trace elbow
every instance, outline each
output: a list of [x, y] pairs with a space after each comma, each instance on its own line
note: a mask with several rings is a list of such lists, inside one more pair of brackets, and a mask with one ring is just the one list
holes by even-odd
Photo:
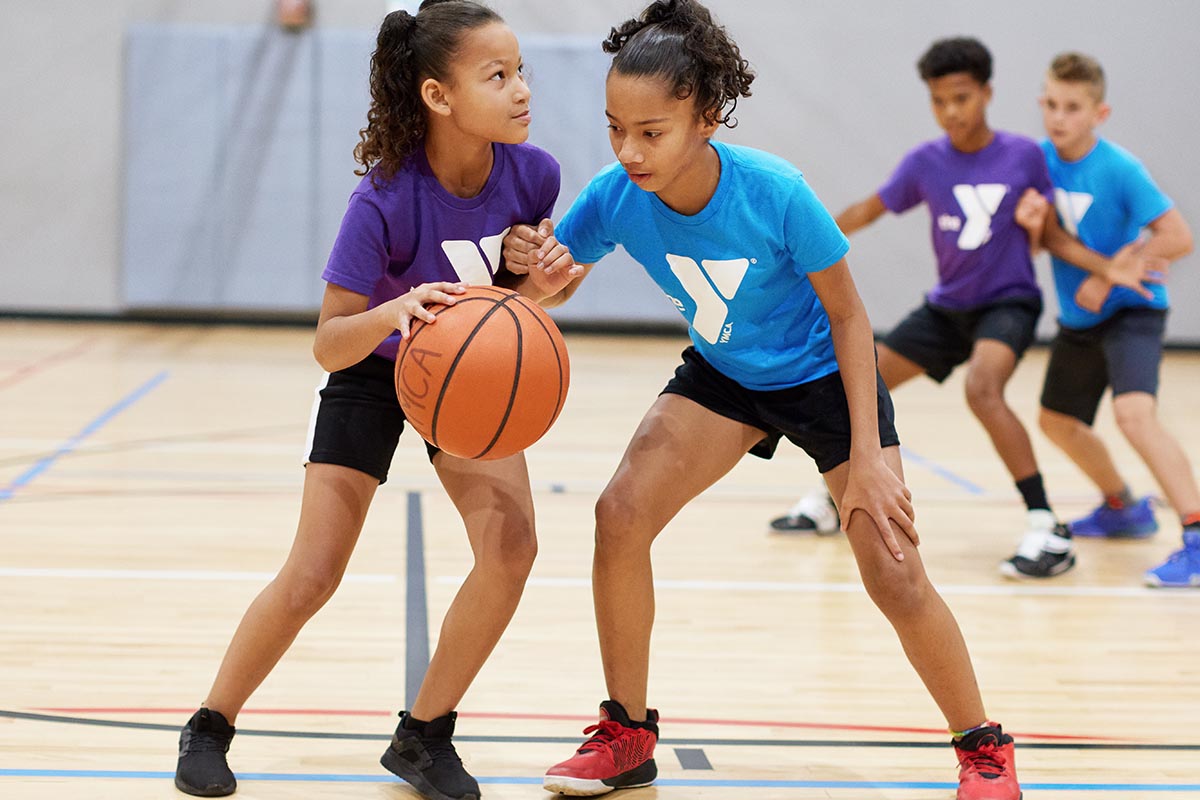
[[314, 358], [324, 371], [332, 373], [341, 367], [333, 362], [332, 355], [319, 337], [313, 343], [312, 351]]

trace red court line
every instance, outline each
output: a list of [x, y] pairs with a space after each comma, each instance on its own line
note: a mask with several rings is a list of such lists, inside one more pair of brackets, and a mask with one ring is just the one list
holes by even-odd
[[[943, 728], [927, 728], [818, 723], [790, 721], [711, 719], [706, 718], [663, 717], [659, 724], [695, 724], [725, 727], [765, 727], [856, 732], [896, 733], [945, 736], [948, 732]], [[290, 709], [246, 708], [240, 714], [308, 716], [394, 717], [394, 712], [388, 711], [353, 709]], [[189, 715], [195, 711], [194, 707], [185, 708], [113, 707], [78, 708], [47, 707], [30, 709], [37, 712], [83, 714], [168, 714]], [[596, 717], [559, 714], [538, 714], [491, 712], [460, 712], [458, 716], [465, 719], [493, 719], [539, 721], [561, 721], [583, 723], [593, 722]], [[1106, 742], [1129, 741], [1120, 738], [1009, 731], [1016, 737], [1057, 741], [1083, 741]]]
[[0, 390], [8, 388], [36, 374], [45, 370], [59, 362], [71, 359], [80, 355], [95, 344], [96, 339], [84, 339], [73, 347], [49, 355], [37, 361], [25, 365], [17, 369], [0, 379]]

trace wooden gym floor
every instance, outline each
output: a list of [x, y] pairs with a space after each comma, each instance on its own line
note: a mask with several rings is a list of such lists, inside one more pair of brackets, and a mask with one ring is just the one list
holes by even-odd
[[[299, 465], [318, 369], [310, 356], [311, 332], [300, 328], [0, 321], [0, 798], [163, 798], [179, 796], [171, 785], [178, 727], [203, 698], [240, 614], [282, 561], [293, 535], [303, 476]], [[663, 714], [659, 784], [622, 794], [623, 800], [706, 798], [763, 800], [951, 798], [956, 770], [941, 718], [908, 666], [888, 625], [862, 593], [844, 538], [768, 535], [766, 522], [819, 480], [804, 454], [786, 445], [771, 463], [750, 458], [678, 516], [655, 546], [658, 603], [650, 695]], [[995, 570], [1021, 537], [1023, 514], [1015, 491], [963, 401], [958, 377], [940, 388], [923, 379], [896, 392], [898, 420], [928, 568], [965, 630], [991, 715], [1019, 737], [1018, 762], [1027, 798], [1179, 798], [1200, 796], [1200, 591], [1144, 590], [1140, 575], [1178, 546], [1178, 522], [1160, 507], [1161, 533], [1143, 542], [1080, 542], [1080, 567], [1048, 583], [1012, 585]], [[231, 756], [242, 798], [416, 798], [377, 762], [470, 555], [463, 534], [415, 435], [407, 432], [344, 582], [243, 712]], [[514, 623], [461, 706], [458, 747], [489, 799], [542, 798], [541, 772], [573, 751], [603, 695], [589, 589], [592, 506], [642, 414], [674, 368], [684, 339], [568, 336], [574, 385], [559, 423], [528, 455], [539, 515], [540, 557]], [[1171, 352], [1163, 369], [1162, 416], [1194, 457], [1200, 456], [1200, 354]], [[1081, 475], [1035, 431], [1035, 443], [1056, 509], [1067, 518], [1086, 512], [1096, 499]], [[1022, 364], [1009, 392], [1019, 414], [1032, 426], [1046, 352], [1036, 349]], [[1107, 403], [1100, 422], [1138, 492], [1154, 491], [1149, 474], [1115, 432]]]

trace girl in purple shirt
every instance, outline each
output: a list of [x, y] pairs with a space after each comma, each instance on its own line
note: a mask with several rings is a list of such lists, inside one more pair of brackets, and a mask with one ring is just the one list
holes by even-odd
[[[326, 374], [312, 428], [298, 532], [287, 562], [246, 611], [204, 703], [182, 730], [175, 784], [181, 791], [206, 797], [232, 794], [237, 783], [225, 760], [237, 713], [282, 656], [307, 620], [330, 598], [340, 582], [377, 487], [384, 482], [404, 421], [393, 387], [394, 359], [413, 319], [435, 322], [427, 303], [454, 303], [466, 284], [503, 282], [536, 299], [557, 292], [579, 272], [578, 268], [517, 278], [500, 271], [500, 242], [511, 225], [548, 219], [559, 191], [559, 166], [545, 153], [527, 144], [531, 100], [515, 35], [493, 11], [468, 0], [424, 0], [416, 17], [399, 10], [383, 20], [371, 66], [371, 108], [355, 154], [365, 178], [354, 192], [324, 274], [326, 285], [313, 351]], [[524, 455], [491, 461], [470, 461], [428, 448], [440, 481], [463, 518], [476, 563], [447, 612], [426, 676], [410, 710], [405, 711], [381, 763], [427, 797], [439, 800], [478, 800], [479, 786], [463, 767], [451, 742], [456, 706], [502, 634], [516, 608], [536, 552], [533, 505]], [[570, 262], [563, 247], [554, 256]]]

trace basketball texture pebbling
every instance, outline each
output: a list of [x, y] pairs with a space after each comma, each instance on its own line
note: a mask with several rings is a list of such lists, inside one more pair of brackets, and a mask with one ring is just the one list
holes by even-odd
[[463, 458], [488, 460], [508, 457], [530, 447], [548, 431], [562, 410], [569, 384], [569, 365], [565, 343], [554, 322], [536, 303], [511, 290], [493, 286], [472, 286], [451, 305], [429, 305], [438, 320], [431, 324], [415, 320], [408, 339], [400, 345], [396, 361], [395, 384], [398, 398], [407, 420], [427, 442], [449, 454]]

